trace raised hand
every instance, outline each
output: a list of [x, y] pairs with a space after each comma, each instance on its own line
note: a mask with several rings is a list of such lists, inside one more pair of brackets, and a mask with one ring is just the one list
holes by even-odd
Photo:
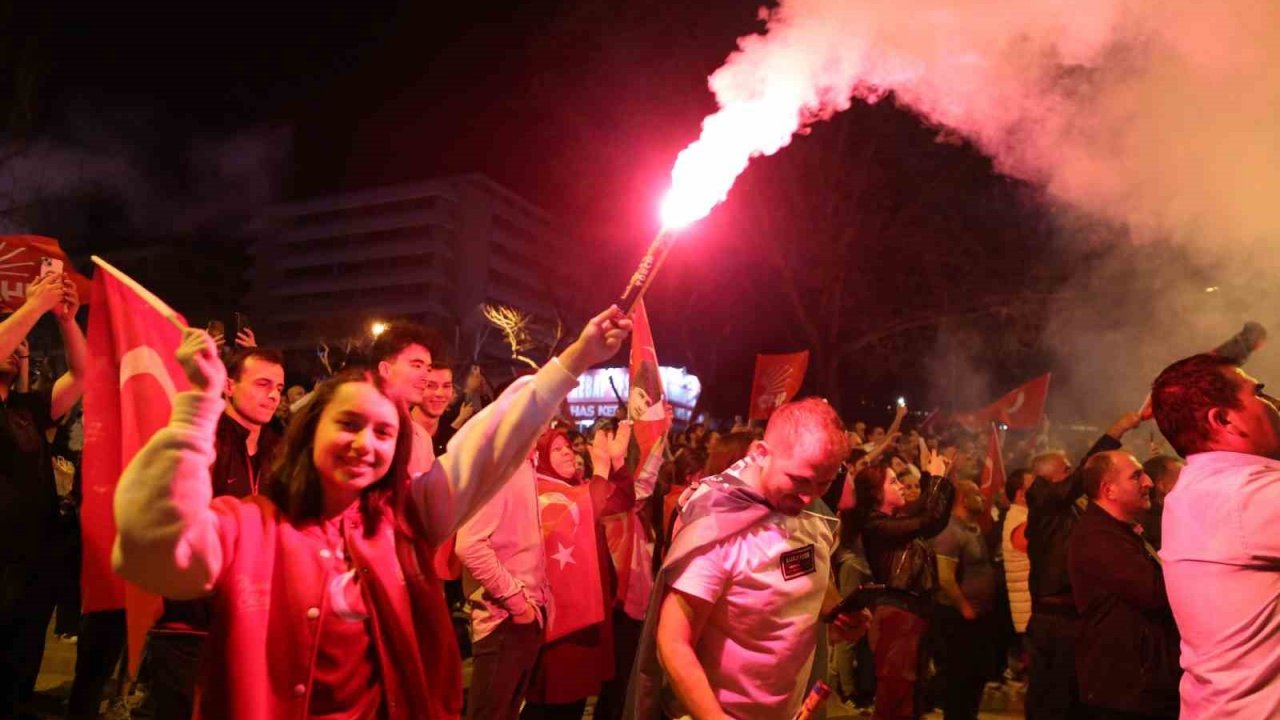
[[922, 448], [921, 463], [922, 469], [929, 474], [936, 477], [944, 477], [946, 474], [951, 463], [942, 453], [928, 449], [927, 445]]
[[194, 388], [207, 396], [220, 396], [226, 380], [226, 370], [218, 355], [218, 349], [212, 337], [202, 329], [188, 328], [183, 331], [183, 339], [176, 353], [176, 357]]
[[908, 408], [905, 402], [896, 405], [895, 418], [899, 421], [906, 416], [908, 412]]
[[60, 277], [63, 290], [63, 301], [53, 307], [53, 312], [57, 320], [61, 322], [73, 321], [80, 305], [78, 293], [74, 283], [70, 278], [64, 275]]
[[237, 332], [235, 339], [235, 346], [242, 348], [257, 348], [255, 333], [249, 328], [243, 328]]
[[37, 278], [26, 286], [25, 294], [27, 303], [38, 310], [42, 314], [51, 310], [65, 301], [66, 290], [60, 275], [45, 275]]
[[623, 314], [615, 304], [590, 320], [583, 329], [579, 336], [559, 357], [561, 364], [573, 375], [579, 375], [591, 367], [607, 360], [614, 356], [631, 330], [632, 321]]
[[596, 475], [602, 477], [608, 477], [612, 463], [610, 453], [610, 445], [611, 439], [608, 432], [603, 428], [596, 430], [589, 448], [589, 453], [592, 464], [592, 472]]
[[1125, 434], [1139, 426], [1147, 418], [1143, 416], [1141, 412], [1127, 412], [1117, 419], [1109, 429], [1106, 434], [1117, 440], [1121, 440]]
[[621, 421], [616, 432], [610, 434], [608, 447], [611, 466], [614, 470], [621, 468], [625, 461], [632, 433], [632, 421]]

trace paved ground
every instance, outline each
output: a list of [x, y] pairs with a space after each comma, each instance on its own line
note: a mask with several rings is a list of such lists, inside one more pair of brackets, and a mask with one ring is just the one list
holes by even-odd
[[[38, 698], [36, 706], [37, 717], [51, 719], [60, 718], [63, 711], [63, 704], [68, 694], [74, 674], [76, 645], [62, 641], [50, 635], [47, 642], [45, 655], [37, 687]], [[988, 694], [987, 704], [992, 710], [984, 710], [979, 717], [983, 720], [1012, 720], [1024, 718], [1017, 692], [1009, 693], [993, 692]], [[860, 714], [851, 708], [832, 701], [828, 708], [828, 718], [870, 718], [870, 713]], [[936, 711], [925, 716], [925, 720], [941, 720], [942, 714]], [[464, 682], [468, 682], [470, 677], [470, 661], [464, 664]], [[118, 709], [107, 717], [113, 718], [124, 717]], [[1016, 710], [995, 710], [994, 707], [1016, 707]]]

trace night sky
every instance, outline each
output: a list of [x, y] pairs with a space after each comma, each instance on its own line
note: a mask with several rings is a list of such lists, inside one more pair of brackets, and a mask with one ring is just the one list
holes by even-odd
[[[284, 186], [285, 197], [407, 181], [453, 172], [482, 171], [562, 218], [584, 252], [564, 261], [580, 264], [582, 304], [597, 307], [616, 295], [656, 228], [656, 208], [676, 153], [697, 136], [700, 119], [715, 109], [705, 81], [744, 34], [756, 29], [756, 2], [571, 2], [395, 3], [384, 0], [318, 3], [274, 0], [152, 3], [22, 2], [8, 7], [8, 52], [27, 47], [38, 84], [34, 132], [56, 135], [74, 125], [134, 118], [131, 135], [161, 177], [193, 136], [272, 123], [294, 127], [294, 159]], [[804, 210], [780, 210], [786, 192], [819, 198], [833, 189], [804, 168], [839, 160], [841, 132], [858, 142], [876, 136], [878, 193], [861, 201], [859, 213], [893, 212], [892, 230], [881, 226], [856, 247], [858, 316], [888, 321], [938, 300], [939, 287], [949, 287], [952, 300], [1016, 283], [1046, 225], [1034, 194], [994, 174], [986, 160], [964, 146], [936, 143], [936, 133], [886, 102], [874, 108], [859, 107], [798, 141], [781, 155], [754, 164], [729, 202], [698, 226], [672, 257], [649, 302], [662, 361], [689, 366], [708, 383], [707, 406], [724, 417], [743, 411], [755, 352], [795, 351], [806, 346], [773, 271], [755, 210], [778, 206], [779, 235], [802, 234]], [[842, 366], [844, 403], [880, 402], [931, 384], [938, 338], [927, 333]], [[995, 384], [1042, 373], [1046, 361], [1032, 350], [991, 369]], [[955, 256], [947, 255], [957, 236], [974, 237], [974, 246]], [[918, 272], [919, 258], [929, 256], [940, 273]]]

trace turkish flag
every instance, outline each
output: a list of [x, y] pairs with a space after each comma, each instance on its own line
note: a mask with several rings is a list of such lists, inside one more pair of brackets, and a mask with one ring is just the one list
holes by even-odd
[[1044, 415], [1051, 374], [1047, 373], [1021, 385], [981, 410], [956, 416], [960, 423], [972, 429], [987, 423], [1005, 423], [1011, 429], [1032, 429], [1040, 424]]
[[56, 258], [64, 263], [64, 272], [73, 282], [82, 301], [90, 296], [90, 281], [72, 268], [70, 261], [56, 239], [37, 235], [0, 235], [0, 308], [11, 312], [25, 303], [26, 286], [36, 279], [40, 271], [42, 257]]
[[757, 355], [748, 419], [768, 419], [776, 408], [792, 399], [800, 389], [806, 372], [809, 359], [809, 350], [797, 353], [774, 355]]
[[980, 478], [980, 487], [987, 498], [992, 498], [996, 493], [1004, 491], [1006, 475], [1004, 467], [998, 429], [993, 423], [989, 428], [989, 436], [986, 456], [983, 462]]
[[548, 620], [546, 642], [550, 642], [582, 629], [604, 621], [603, 592], [595, 530], [596, 523], [588, 483], [575, 486], [540, 475], [538, 479], [539, 506], [546, 557], [546, 570], [554, 605]]
[[116, 533], [112, 504], [115, 488], [124, 468], [154, 433], [168, 424], [173, 394], [191, 387], [175, 358], [182, 331], [117, 277], [99, 267], [92, 282], [92, 307], [88, 323], [89, 372], [84, 400], [83, 501], [81, 512], [82, 538], [82, 602], [85, 612], [126, 608], [131, 669], [136, 673], [145, 634], [162, 612], [162, 599], [123, 581], [111, 569], [111, 553]]

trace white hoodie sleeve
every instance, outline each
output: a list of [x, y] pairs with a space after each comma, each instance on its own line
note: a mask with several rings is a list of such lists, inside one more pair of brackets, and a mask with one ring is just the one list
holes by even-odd
[[135, 456], [120, 478], [115, 494], [113, 506], [117, 532], [112, 559], [114, 568], [122, 577], [152, 592], [174, 599], [193, 599], [210, 594], [223, 566], [223, 549], [218, 537], [217, 517], [210, 507], [212, 496], [210, 469], [215, 453], [215, 429], [225, 401], [190, 390], [176, 395], [169, 425], [157, 432]]
[[533, 376], [517, 380], [497, 399], [465, 424], [449, 442], [446, 451], [428, 472], [414, 478], [412, 488], [413, 500], [422, 517], [433, 545], [443, 542], [513, 476], [557, 411], [561, 402], [577, 384], [577, 378], [568, 372], [556, 358]]

